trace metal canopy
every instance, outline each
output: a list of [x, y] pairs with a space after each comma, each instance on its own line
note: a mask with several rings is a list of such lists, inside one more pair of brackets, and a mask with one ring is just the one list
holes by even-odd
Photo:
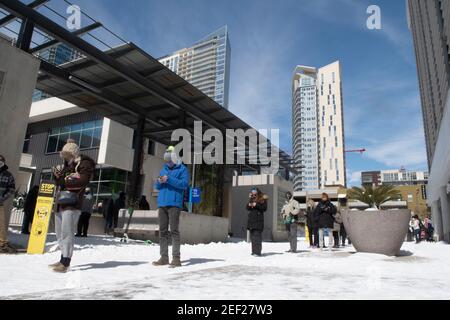
[[[157, 60], [132, 43], [127, 43], [107, 51], [102, 51], [79, 37], [89, 29], [71, 33], [32, 8], [46, 1], [38, 1], [28, 6], [16, 0], [0, 0], [0, 6], [14, 16], [33, 23], [34, 27], [54, 38], [50, 43], [40, 45], [45, 48], [60, 42], [81, 53], [83, 58], [60, 65], [54, 65], [42, 60], [40, 72], [37, 83], [37, 89], [130, 127], [137, 129], [140, 121], [144, 120], [143, 132], [146, 137], [166, 145], [171, 144], [170, 138], [173, 130], [179, 128], [186, 128], [193, 133], [195, 119], [203, 122], [203, 129], [216, 128], [223, 132], [227, 129], [241, 129], [246, 130], [252, 128], [248, 124], [217, 103], [195, 87], [163, 65]], [[290, 171], [296, 172], [290, 156], [277, 148], [281, 166]], [[29, 52], [37, 52], [35, 48], [31, 48]], [[270, 140], [267, 145], [270, 149]]]

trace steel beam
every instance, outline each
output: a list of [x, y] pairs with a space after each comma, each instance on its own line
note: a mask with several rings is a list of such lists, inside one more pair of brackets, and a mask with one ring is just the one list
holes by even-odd
[[22, 50], [28, 52], [29, 52], [31, 44], [33, 34], [34, 30], [34, 24], [31, 20], [27, 19], [23, 19], [21, 25], [20, 29], [16, 46]]
[[[38, 12], [28, 7], [19, 1], [15, 0], [2, 0], [0, 6], [15, 15], [21, 16], [35, 23], [37, 27], [61, 42], [65, 43], [71, 47], [89, 57], [98, 63], [108, 67], [111, 71], [133, 83], [142, 89], [149, 92], [175, 107], [184, 109], [200, 120], [202, 120], [212, 127], [226, 130], [226, 127], [221, 123], [198, 110], [180, 98], [175, 96], [155, 82], [145, 78], [137, 72], [117, 61], [94, 46], [73, 34]], [[134, 48], [148, 55], [137, 47]]]
[[[74, 35], [80, 36], [85, 34], [102, 26], [102, 24], [98, 22], [89, 25], [73, 32]], [[31, 49], [29, 52], [32, 53], [38, 52], [54, 46], [60, 43], [60, 42], [54, 39], [44, 43]]]
[[136, 139], [135, 142], [135, 148], [133, 158], [133, 163], [130, 182], [131, 184], [131, 191], [129, 194], [129, 199], [135, 203], [139, 200], [140, 192], [140, 180], [142, 166], [143, 156], [144, 128], [145, 130], [145, 118], [141, 117], [138, 122], [138, 125], [135, 134]]
[[[0, 27], [2, 27], [8, 24], [13, 21], [17, 18], [15, 15], [10, 14], [0, 19]], [[50, 1], [48, 0], [36, 0], [27, 5], [30, 8], [37, 8]]]

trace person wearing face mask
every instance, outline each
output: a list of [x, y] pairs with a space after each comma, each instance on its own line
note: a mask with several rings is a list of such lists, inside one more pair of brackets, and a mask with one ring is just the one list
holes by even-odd
[[169, 265], [169, 256], [168, 251], [169, 239], [172, 238], [172, 254], [173, 258], [169, 266], [173, 268], [181, 266], [180, 251], [180, 240], [179, 225], [180, 213], [183, 206], [184, 192], [189, 183], [189, 174], [187, 168], [177, 157], [174, 146], [169, 146], [164, 155], [165, 163], [155, 183], [155, 187], [159, 192], [157, 202], [158, 208], [159, 226], [160, 248], [160, 259], [152, 263], [155, 266]]
[[330, 239], [330, 243], [332, 243], [332, 230], [334, 227], [334, 216], [336, 213], [336, 208], [331, 202], [327, 193], [322, 193], [322, 197], [320, 202], [317, 205], [315, 210], [314, 215], [318, 217], [318, 225], [319, 233], [318, 231], [319, 241], [319, 246], [321, 249], [325, 248], [324, 235], [327, 230]]
[[248, 217], [247, 228], [250, 232], [250, 236], [252, 245], [252, 256], [261, 256], [262, 246], [262, 233], [264, 229], [264, 213], [267, 209], [267, 204], [268, 196], [266, 195], [260, 190], [256, 188], [253, 188], [249, 196], [249, 200], [246, 207], [248, 211]]
[[282, 217], [288, 233], [288, 238], [290, 245], [290, 250], [286, 252], [295, 253], [297, 252], [297, 238], [298, 224], [300, 209], [300, 205], [294, 198], [291, 192], [287, 192], [285, 196], [286, 196], [286, 200], [285, 204], [282, 209]]
[[8, 244], [7, 235], [7, 222], [6, 213], [4, 207], [4, 203], [15, 194], [15, 181], [13, 175], [8, 171], [8, 167], [6, 164], [6, 160], [4, 156], [0, 155], [0, 253], [14, 253], [17, 251]]
[[[74, 245], [74, 238], [78, 220], [80, 216], [84, 198], [84, 192], [94, 173], [95, 167], [95, 162], [90, 158], [84, 155], [80, 155], [78, 146], [73, 139], [68, 139], [59, 156], [64, 160], [64, 164], [54, 167], [52, 171], [58, 191], [57, 204], [57, 208], [55, 216], [55, 230], [59, 248], [61, 251], [61, 257], [60, 261], [49, 266], [54, 272], [64, 273], [68, 271], [73, 253]], [[63, 200], [62, 194], [66, 195], [66, 201]]]

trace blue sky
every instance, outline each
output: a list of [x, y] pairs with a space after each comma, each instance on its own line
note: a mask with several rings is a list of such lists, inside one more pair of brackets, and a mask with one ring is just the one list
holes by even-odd
[[[426, 156], [415, 60], [411, 35], [407, 26], [405, 0], [369, 1], [361, 0], [166, 0], [74, 0], [82, 9], [124, 38], [137, 44], [153, 56], [158, 57], [190, 45], [221, 26], [228, 24], [232, 49], [230, 95], [230, 110], [256, 128], [280, 128], [281, 147], [290, 152], [291, 148], [291, 76], [296, 65], [322, 66], [340, 59], [343, 75], [345, 130], [347, 149], [364, 147], [368, 150], [364, 155], [349, 153], [347, 157], [348, 181], [350, 185], [359, 184], [359, 171], [404, 167], [408, 169], [426, 169]], [[369, 30], [366, 26], [367, 15], [366, 10], [372, 3], [381, 7], [382, 30]]]

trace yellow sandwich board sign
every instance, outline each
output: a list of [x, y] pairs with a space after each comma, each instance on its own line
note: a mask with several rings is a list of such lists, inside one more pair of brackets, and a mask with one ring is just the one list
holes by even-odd
[[27, 252], [29, 254], [43, 254], [44, 252], [48, 229], [48, 227], [53, 207], [54, 199], [55, 184], [48, 182], [43, 182], [40, 186], [34, 214], [33, 222], [31, 230], [30, 235]]

